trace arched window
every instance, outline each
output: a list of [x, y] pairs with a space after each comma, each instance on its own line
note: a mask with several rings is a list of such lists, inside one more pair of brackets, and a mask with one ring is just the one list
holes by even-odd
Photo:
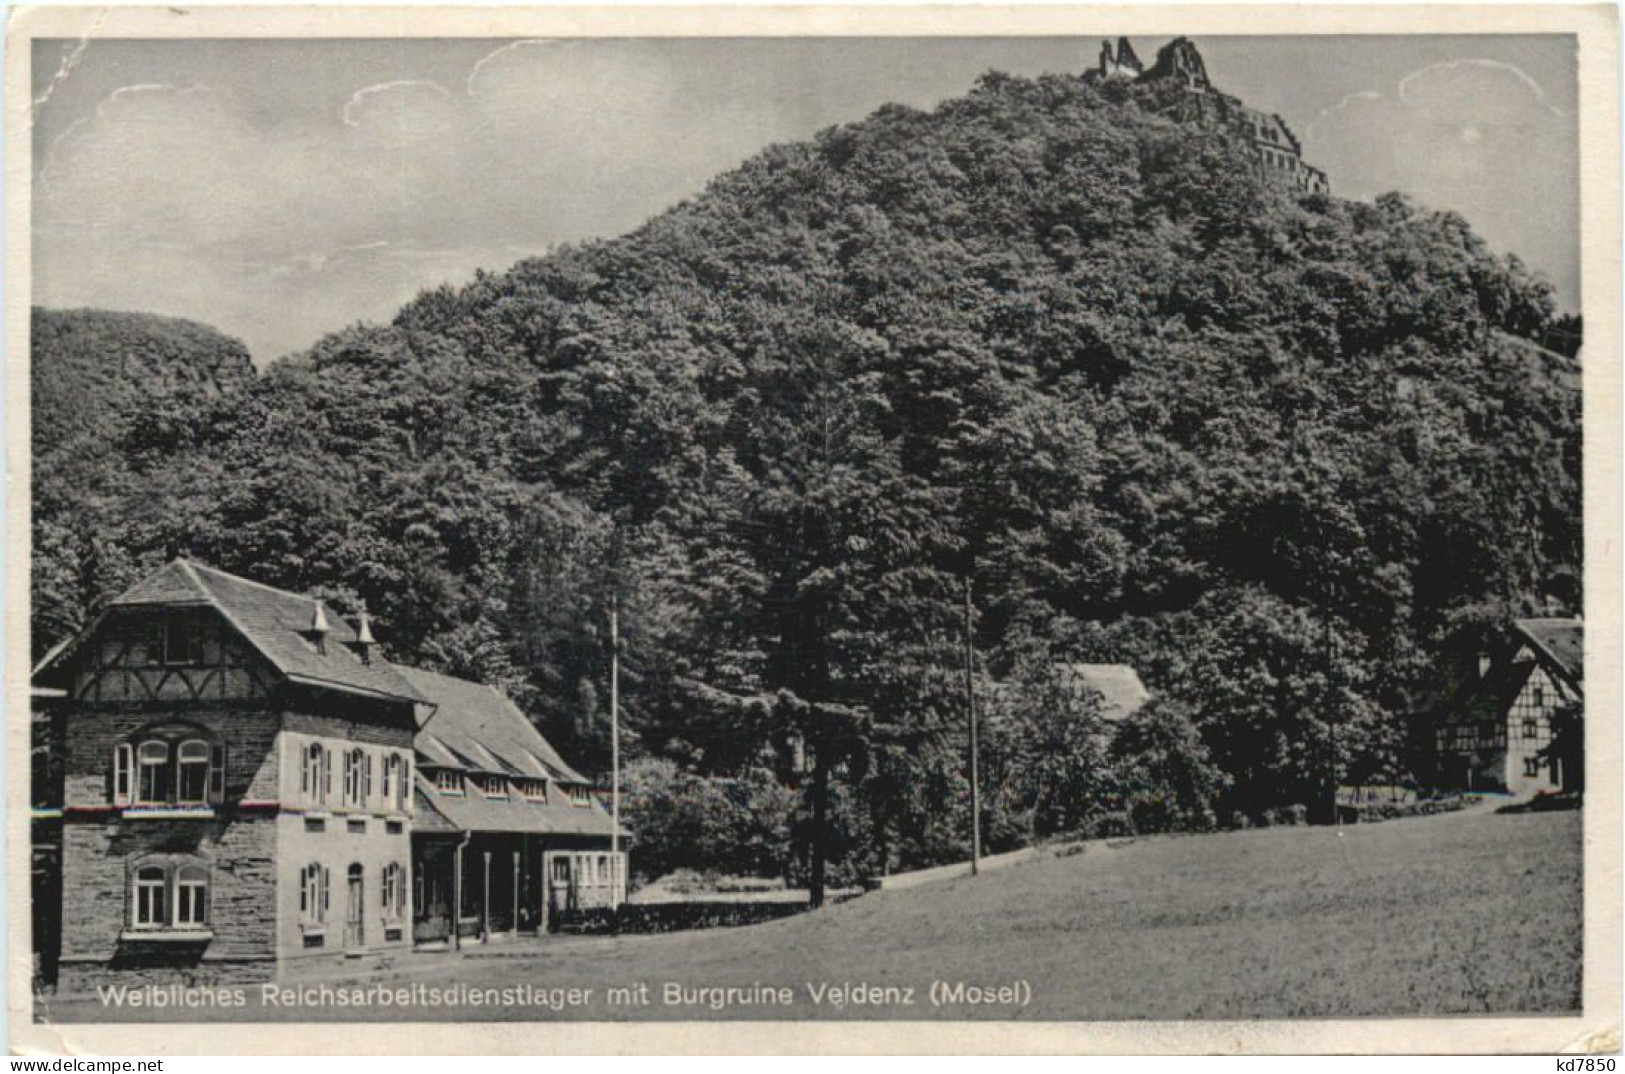
[[319, 864], [311, 862], [301, 871], [300, 908], [300, 921], [306, 925], [319, 925], [325, 922], [328, 903], [328, 870]]
[[381, 804], [383, 808], [405, 813], [410, 799], [411, 787], [410, 762], [401, 754], [389, 754], [384, 757], [382, 764]]
[[137, 802], [151, 804], [165, 803], [168, 799], [169, 782], [168, 775], [169, 745], [161, 741], [142, 742], [137, 751]]
[[352, 863], [347, 870], [347, 908], [345, 918], [345, 941], [347, 947], [359, 947], [365, 943], [365, 920], [364, 869], [360, 863]]
[[136, 872], [133, 890], [133, 903], [132, 924], [138, 927], [161, 927], [167, 924], [166, 901], [167, 877], [163, 866], [150, 865], [139, 868]]
[[302, 753], [301, 776], [301, 791], [308, 804], [324, 804], [327, 800], [327, 751], [320, 743], [312, 742]]
[[180, 803], [199, 804], [206, 802], [208, 794], [210, 761], [210, 748], [207, 742], [193, 739], [182, 742], [177, 749], [176, 801]]
[[357, 748], [345, 753], [344, 770], [343, 804], [348, 807], [360, 806], [363, 802], [365, 774], [365, 755], [361, 749]]
[[381, 888], [383, 916], [386, 921], [399, 921], [405, 914], [405, 894], [404, 871], [398, 863], [389, 863], [384, 868]]
[[177, 870], [175, 876], [175, 925], [180, 926], [203, 926], [207, 921], [207, 907], [208, 873], [203, 867], [195, 865], [184, 865]]

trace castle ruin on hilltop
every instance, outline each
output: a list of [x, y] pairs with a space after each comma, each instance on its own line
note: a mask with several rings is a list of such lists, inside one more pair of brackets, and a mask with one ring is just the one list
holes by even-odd
[[1278, 114], [1265, 114], [1216, 89], [1210, 81], [1200, 52], [1188, 38], [1180, 37], [1161, 48], [1151, 68], [1145, 68], [1126, 37], [1119, 37], [1115, 49], [1110, 41], [1103, 41], [1097, 68], [1085, 74], [1092, 81], [1128, 80], [1138, 83], [1158, 83], [1180, 87], [1186, 92], [1174, 110], [1181, 119], [1229, 122], [1240, 125], [1248, 133], [1261, 176], [1271, 184], [1308, 193], [1330, 193], [1327, 173], [1303, 160], [1301, 143]]

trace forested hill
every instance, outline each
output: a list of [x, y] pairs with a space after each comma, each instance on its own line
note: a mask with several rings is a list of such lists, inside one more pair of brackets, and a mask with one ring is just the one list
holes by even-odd
[[[340, 331], [178, 429], [117, 449], [108, 473], [36, 471], [35, 647], [172, 549], [349, 607], [364, 598], [396, 655], [495, 682], [515, 693], [586, 768], [602, 749], [607, 605], [619, 593], [633, 749], [702, 773], [736, 775], [765, 762], [788, 731], [805, 733], [844, 787], [838, 810], [855, 859], [923, 860], [955, 852], [964, 824], [960, 627], [966, 578], [972, 580], [982, 684], [991, 698], [988, 799], [998, 837], [1066, 826], [1162, 786], [1192, 817], [1304, 801], [1333, 759], [1347, 776], [1404, 775], [1422, 762], [1406, 741], [1450, 639], [1512, 611], [1576, 599], [1580, 552], [1579, 403], [1572, 361], [1528, 343], [1553, 331], [1550, 289], [1482, 244], [1465, 221], [1389, 195], [1370, 205], [1266, 187], [1236, 132], [1167, 118], [1167, 86], [994, 76], [930, 113], [892, 106], [806, 143], [772, 147], [636, 231], [423, 294], [388, 324]], [[1077, 660], [1134, 664], [1162, 700], [1117, 740], [1137, 760], [1112, 770], [1058, 669]], [[60, 354], [36, 320], [36, 384]]]
[[[82, 624], [87, 611], [161, 551], [143, 534], [126, 532], [146, 510], [156, 472], [185, 469], [217, 420], [237, 409], [255, 384], [255, 373], [245, 346], [204, 325], [150, 314], [83, 309], [59, 311], [35, 307], [31, 312], [31, 438], [33, 485], [33, 644], [35, 655]], [[167, 505], [152, 505], [167, 515]], [[98, 564], [105, 553], [112, 562]]]

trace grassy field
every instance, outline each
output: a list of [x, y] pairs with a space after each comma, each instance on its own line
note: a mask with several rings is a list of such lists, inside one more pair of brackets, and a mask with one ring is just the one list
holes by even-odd
[[[898, 892], [880, 892], [783, 921], [735, 929], [624, 938], [566, 938], [520, 953], [450, 962], [419, 955], [390, 980], [400, 986], [467, 981], [492, 986], [576, 987], [595, 990], [581, 1006], [508, 1013], [481, 1007], [367, 1011], [366, 1018], [809, 1018], [1191, 1019], [1576, 1011], [1579, 1005], [1581, 949], [1581, 814], [1506, 816], [1477, 813], [1411, 819], [1343, 829], [1287, 828], [1147, 840], [1116, 848], [1092, 843], [1087, 852]], [[713, 1005], [714, 993], [672, 1006], [663, 1002], [668, 982], [692, 989], [772, 985], [791, 989], [789, 1006]], [[1017, 1002], [932, 1004], [933, 982], [1013, 986]], [[816, 1002], [810, 985], [891, 985], [890, 1002], [833, 1004], [827, 989]], [[608, 1004], [607, 987], [648, 984], [648, 1005]], [[107, 1018], [115, 1012], [78, 1002], [53, 1005], [52, 1018]], [[357, 1017], [359, 1012], [305, 1008], [298, 1018]], [[251, 1010], [247, 1017], [295, 1017], [287, 1012]], [[897, 1002], [912, 987], [912, 1004]]]

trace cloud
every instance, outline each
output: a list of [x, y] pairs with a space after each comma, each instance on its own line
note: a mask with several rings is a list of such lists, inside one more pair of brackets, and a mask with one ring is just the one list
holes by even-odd
[[1529, 92], [1537, 103], [1558, 117], [1565, 113], [1551, 104], [1544, 89], [1538, 81], [1516, 65], [1491, 59], [1470, 58], [1440, 62], [1414, 72], [1401, 79], [1398, 85], [1399, 100], [1410, 102], [1413, 87], [1419, 82], [1461, 71], [1488, 71], [1505, 73], [1519, 81]]
[[345, 104], [341, 114], [343, 123], [348, 126], [361, 126], [368, 113], [375, 114], [386, 109], [391, 102], [397, 102], [396, 106], [404, 112], [404, 102], [411, 97], [423, 94], [444, 99], [449, 98], [451, 92], [436, 82], [417, 80], [396, 80], [367, 86], [356, 91]]
[[1324, 122], [1350, 106], [1360, 102], [1375, 101], [1382, 99], [1382, 94], [1375, 91], [1365, 90], [1347, 94], [1336, 104], [1322, 110], [1308, 126], [1305, 133], [1310, 134]]
[[1567, 303], [1578, 302], [1578, 275], [1572, 230], [1577, 211], [1577, 144], [1572, 119], [1553, 104], [1542, 86], [1524, 70], [1499, 60], [1467, 58], [1432, 64], [1403, 76], [1389, 93], [1369, 89], [1348, 95], [1320, 114], [1306, 132], [1306, 154], [1327, 170], [1339, 195], [1365, 199], [1390, 190], [1402, 190], [1427, 206], [1461, 212], [1496, 250], [1515, 252], [1546, 271]]
[[470, 96], [479, 96], [479, 79], [486, 66], [497, 62], [510, 53], [536, 48], [557, 46], [561, 43], [552, 39], [526, 39], [505, 44], [476, 61], [469, 73], [465, 83], [465, 92]]

